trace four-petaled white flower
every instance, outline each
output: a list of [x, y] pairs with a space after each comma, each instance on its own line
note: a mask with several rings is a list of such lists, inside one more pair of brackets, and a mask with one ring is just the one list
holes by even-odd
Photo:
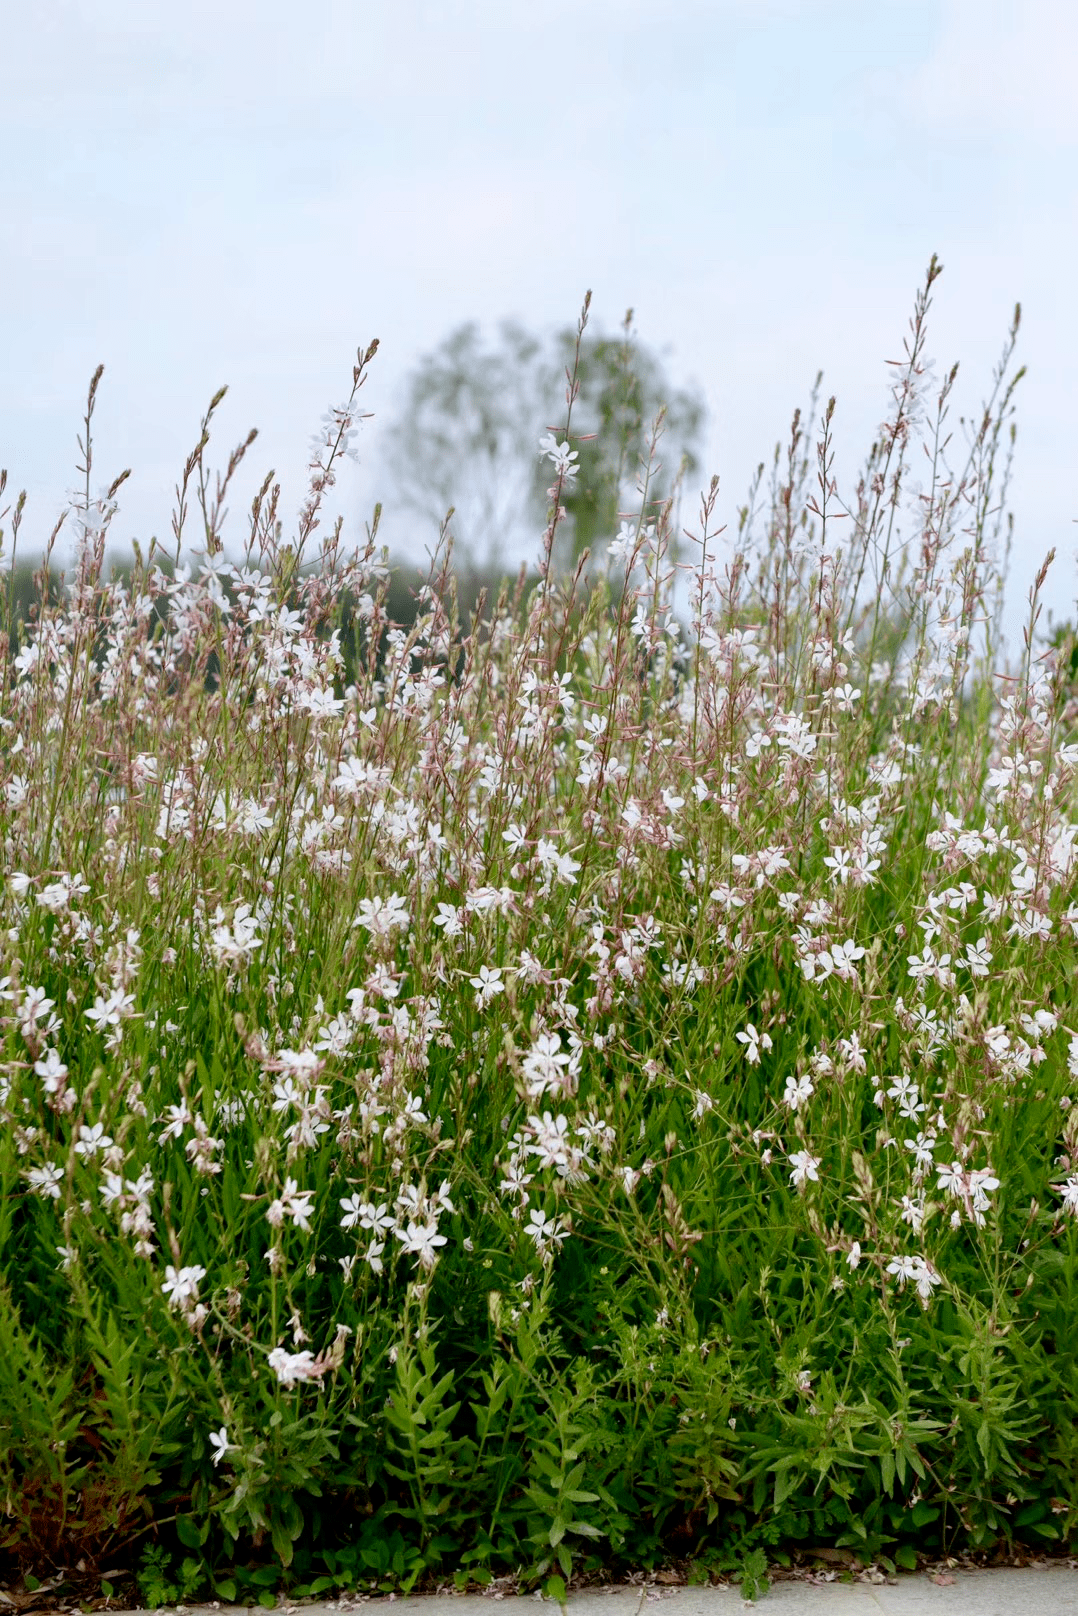
[[922, 1301], [926, 1303], [930, 1300], [934, 1289], [942, 1283], [942, 1276], [920, 1255], [911, 1256], [899, 1255], [886, 1264], [886, 1271], [897, 1278], [900, 1289], [905, 1287], [907, 1281], [912, 1280]]
[[551, 461], [557, 474], [567, 482], [571, 482], [577, 475], [579, 467], [576, 463], [578, 459], [578, 451], [571, 450], [567, 442], [558, 443], [553, 433], [548, 433], [539, 439], [539, 458], [545, 457]]
[[111, 1146], [113, 1142], [112, 1138], [105, 1133], [103, 1124], [99, 1121], [91, 1126], [82, 1123], [79, 1128], [79, 1137], [74, 1147], [77, 1154], [84, 1157], [92, 1157], [100, 1150], [104, 1150]]
[[85, 1012], [86, 1018], [92, 1021], [99, 1030], [106, 1028], [118, 1028], [122, 1020], [131, 1015], [135, 997], [120, 989], [116, 989], [106, 998], [99, 994], [95, 998], [94, 1006]]
[[1078, 1174], [1072, 1174], [1064, 1183], [1051, 1186], [1063, 1197], [1063, 1212], [1078, 1216]]
[[162, 1284], [162, 1290], [171, 1308], [184, 1307], [198, 1301], [198, 1284], [206, 1275], [206, 1269], [199, 1265], [184, 1266], [177, 1270], [173, 1265], [166, 1265], [165, 1278]]
[[272, 1227], [279, 1227], [286, 1216], [291, 1216], [295, 1226], [305, 1233], [310, 1233], [310, 1218], [313, 1212], [313, 1191], [299, 1191], [297, 1180], [287, 1176], [280, 1197], [272, 1202], [267, 1210], [266, 1217]]
[[372, 936], [381, 937], [390, 936], [395, 929], [408, 929], [409, 919], [405, 899], [398, 895], [391, 895], [385, 899], [378, 897], [361, 899], [353, 926], [364, 927]]
[[227, 1427], [223, 1425], [218, 1431], [210, 1431], [208, 1439], [210, 1444], [213, 1463], [215, 1468], [227, 1452], [235, 1450], [236, 1444], [229, 1442]]
[[807, 1181], [818, 1182], [819, 1178], [818, 1170], [821, 1159], [813, 1156], [807, 1151], [801, 1150], [789, 1154], [788, 1158], [792, 1169], [790, 1176], [791, 1184], [795, 1187], [802, 1187]]
[[469, 979], [470, 985], [475, 989], [477, 1006], [480, 1010], [484, 1009], [489, 1001], [505, 990], [502, 980], [502, 968], [496, 967], [491, 968], [484, 965], [479, 968], [478, 975]]
[[811, 1098], [815, 1090], [812, 1079], [807, 1073], [798, 1077], [789, 1074], [786, 1079], [783, 1102], [787, 1107], [795, 1112]]
[[279, 1347], [272, 1349], [268, 1356], [269, 1367], [274, 1371], [280, 1384], [287, 1388], [304, 1381], [319, 1380], [329, 1366], [325, 1363], [316, 1359], [308, 1349], [297, 1353], [289, 1353], [284, 1349]]
[[745, 1031], [736, 1033], [736, 1040], [745, 1045], [745, 1058], [751, 1064], [758, 1064], [760, 1059], [760, 1048], [766, 1051], [774, 1047], [770, 1035], [765, 1032], [761, 1034], [752, 1023], [748, 1023]]
[[393, 1228], [396, 1220], [387, 1212], [387, 1203], [376, 1204], [365, 1200], [356, 1192], [350, 1198], [340, 1198], [340, 1205], [345, 1215], [340, 1219], [340, 1227], [346, 1230], [356, 1226], [377, 1233], [385, 1229]]
[[422, 1224], [410, 1220], [404, 1230], [398, 1227], [395, 1232], [403, 1244], [403, 1254], [412, 1254], [416, 1256], [420, 1266], [427, 1271], [432, 1270], [437, 1259], [436, 1248], [447, 1243], [446, 1237], [438, 1232], [436, 1223], [432, 1220]]
[[64, 1176], [63, 1171], [56, 1165], [50, 1163], [39, 1167], [35, 1166], [26, 1169], [24, 1174], [32, 1192], [46, 1198], [59, 1200]]
[[560, 1219], [550, 1216], [543, 1210], [533, 1208], [529, 1215], [529, 1221], [524, 1231], [534, 1242], [539, 1253], [546, 1254], [550, 1246], [562, 1243], [567, 1237], [568, 1231]]

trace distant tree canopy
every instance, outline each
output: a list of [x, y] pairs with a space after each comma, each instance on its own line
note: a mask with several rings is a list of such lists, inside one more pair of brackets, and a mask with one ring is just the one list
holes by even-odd
[[[386, 435], [386, 459], [399, 500], [436, 528], [454, 506], [453, 533], [466, 560], [489, 573], [505, 567], [512, 551], [535, 550], [546, 522], [553, 471], [539, 456], [539, 437], [549, 430], [561, 437], [566, 421], [566, 374], [574, 371], [578, 331], [568, 327], [544, 342], [509, 320], [500, 326], [493, 346], [485, 347], [477, 324], [463, 324], [422, 360], [409, 380], [401, 413]], [[559, 537], [560, 560], [568, 562], [617, 531], [619, 511], [632, 511], [640, 459], [646, 459], [651, 426], [664, 405], [666, 414], [649, 501], [668, 497], [683, 459], [688, 476], [698, 470], [697, 450], [705, 409], [699, 394], [671, 386], [659, 357], [633, 339], [629, 310], [620, 336], [611, 338], [584, 330], [576, 372], [579, 388], [570, 423], [571, 447], [578, 452], [579, 475], [562, 496], [568, 518]]]

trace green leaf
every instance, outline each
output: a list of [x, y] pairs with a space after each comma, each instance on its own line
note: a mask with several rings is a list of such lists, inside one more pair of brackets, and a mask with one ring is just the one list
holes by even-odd
[[556, 1600], [564, 1612], [567, 1602], [566, 1585], [562, 1577], [555, 1574], [547, 1577], [543, 1590], [547, 1596]]
[[289, 1566], [293, 1558], [293, 1539], [283, 1523], [275, 1521], [271, 1526], [271, 1540], [274, 1548], [283, 1566]]
[[604, 1533], [588, 1522], [578, 1520], [567, 1523], [567, 1530], [589, 1538], [596, 1539], [603, 1537]]
[[911, 1571], [917, 1571], [918, 1559], [917, 1554], [913, 1547], [907, 1544], [903, 1544], [896, 1551], [894, 1557], [896, 1564], [904, 1569]]
[[201, 1526], [189, 1515], [176, 1517], [175, 1524], [176, 1534], [181, 1544], [185, 1547], [192, 1549], [200, 1548], [205, 1541], [208, 1530], [208, 1522], [204, 1522]]

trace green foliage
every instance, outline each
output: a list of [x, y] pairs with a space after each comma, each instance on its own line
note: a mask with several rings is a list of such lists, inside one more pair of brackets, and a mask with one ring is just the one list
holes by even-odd
[[147, 1544], [143, 1550], [137, 1576], [137, 1583], [142, 1598], [149, 1609], [157, 1609], [163, 1605], [192, 1600], [204, 1585], [203, 1569], [198, 1561], [190, 1557], [184, 1557], [177, 1571], [173, 1571], [173, 1558], [160, 1544]]

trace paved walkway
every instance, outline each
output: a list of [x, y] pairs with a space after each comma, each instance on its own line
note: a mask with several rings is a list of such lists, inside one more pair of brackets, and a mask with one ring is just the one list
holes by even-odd
[[[1078, 1616], [1078, 1567], [1059, 1562], [1047, 1566], [901, 1575], [895, 1582], [803, 1580], [776, 1581], [756, 1606], [764, 1616], [869, 1616], [1071, 1616]], [[733, 1616], [748, 1609], [736, 1588], [644, 1586], [622, 1587], [569, 1594], [569, 1616], [661, 1616], [654, 1607], [663, 1604], [662, 1616]], [[540, 1602], [534, 1594], [525, 1600], [498, 1593], [459, 1595], [451, 1593], [372, 1599], [352, 1596], [329, 1602], [280, 1603], [276, 1609], [284, 1615], [298, 1610], [302, 1616], [347, 1616], [369, 1604], [407, 1606], [407, 1616], [442, 1616], [436, 1607], [452, 1606], [452, 1616], [494, 1616], [491, 1605], [498, 1602], [520, 1609], [523, 1604]], [[181, 1616], [236, 1616], [247, 1607], [181, 1606]], [[556, 1606], [546, 1600], [545, 1609], [555, 1612]]]

